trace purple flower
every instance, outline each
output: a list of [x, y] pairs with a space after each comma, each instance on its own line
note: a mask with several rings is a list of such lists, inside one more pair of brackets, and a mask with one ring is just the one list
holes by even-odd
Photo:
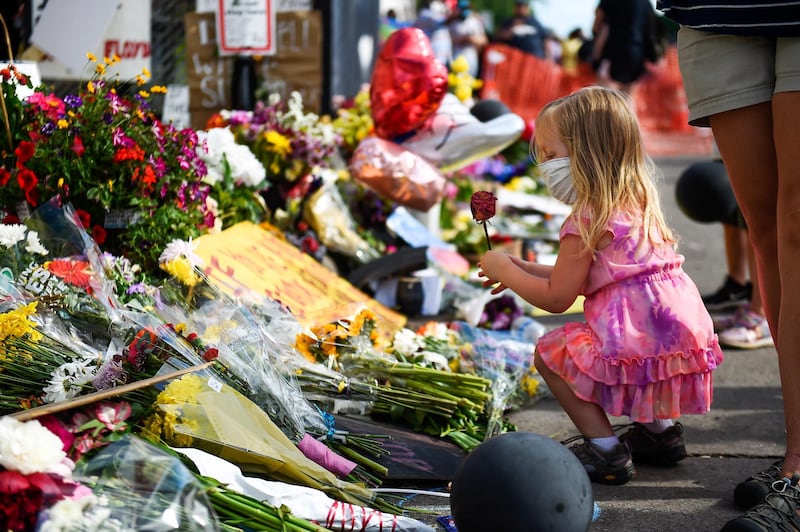
[[51, 122], [47, 122], [42, 126], [40, 130], [42, 134], [49, 136], [53, 134], [53, 133], [56, 129], [56, 127], [55, 123]]
[[72, 108], [76, 108], [80, 107], [83, 103], [82, 97], [73, 94], [69, 94], [63, 99], [66, 105]]

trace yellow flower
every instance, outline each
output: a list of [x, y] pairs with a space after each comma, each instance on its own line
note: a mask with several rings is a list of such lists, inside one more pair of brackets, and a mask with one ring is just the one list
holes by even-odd
[[138, 75], [137, 75], [135, 79], [138, 86], [144, 85], [146, 82], [146, 81], [142, 76]]
[[90, 93], [94, 94], [95, 92], [95, 86], [92, 80], [87, 83], [87, 89]]
[[200, 280], [190, 262], [188, 259], [181, 257], [165, 263], [161, 264], [160, 267], [172, 276], [179, 280], [183, 285], [190, 287], [197, 285]]
[[152, 76], [147, 68], [143, 68], [142, 71], [142, 75], [143, 75], [148, 78]]
[[200, 376], [193, 374], [186, 374], [179, 379], [172, 381], [157, 397], [156, 404], [183, 404], [188, 403], [193, 404], [197, 404], [197, 396], [204, 387], [204, 381]]
[[159, 85], [155, 85], [151, 87], [151, 92], [153, 93], [157, 93], [166, 94], [168, 90], [165, 86]]
[[264, 137], [268, 144], [270, 145], [268, 149], [273, 152], [285, 157], [291, 154], [292, 150], [290, 141], [288, 138], [276, 131], [271, 130], [264, 133]]
[[37, 323], [29, 318], [36, 313], [37, 302], [35, 301], [0, 315], [0, 341], [5, 340], [8, 336], [21, 337], [28, 335], [32, 340], [36, 341], [42, 338], [42, 334], [36, 329]]
[[57, 122], [57, 127], [60, 129], [65, 129], [67, 128], [69, 124], [67, 120], [65, 119], [59, 119]]
[[104, 63], [108, 65], [114, 64], [113, 63], [113, 61], [108, 56], [104, 56]]
[[302, 356], [311, 362], [317, 362], [316, 358], [311, 349], [312, 346], [316, 343], [315, 339], [303, 333], [301, 333], [296, 336], [295, 341], [295, 347]]
[[94, 62], [98, 61], [97, 60], [97, 58], [93, 53], [89, 52], [86, 55], [89, 61]]
[[104, 74], [106, 70], [106, 66], [104, 64], [100, 63], [98, 63], [95, 68], [95, 70], [97, 74], [102, 75]]
[[144, 90], [140, 90], [139, 93], [140, 96], [145, 99], [150, 97], [150, 93]]

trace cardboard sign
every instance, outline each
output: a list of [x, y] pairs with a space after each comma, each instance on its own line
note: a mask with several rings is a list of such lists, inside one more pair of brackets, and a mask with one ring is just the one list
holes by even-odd
[[258, 54], [271, 55], [276, 52], [274, 36], [275, 12], [272, 0], [219, 0], [217, 14], [218, 31], [217, 36], [220, 55], [254, 55]]
[[390, 334], [405, 325], [406, 317], [382, 305], [289, 243], [250, 222], [242, 222], [220, 233], [204, 235], [198, 239], [197, 254], [205, 261], [204, 274], [219, 288], [234, 297], [245, 297], [250, 292], [278, 301], [289, 308], [300, 323], [307, 326], [321, 325], [343, 318], [351, 318], [363, 305], [373, 311], [379, 321], [382, 332]]
[[[321, 107], [322, 87], [322, 25], [320, 12], [316, 11], [278, 13], [276, 19], [276, 55], [265, 57], [258, 63], [259, 77], [268, 94], [277, 93], [286, 101], [292, 91], [299, 91], [303, 98], [304, 108], [310, 112], [318, 112]], [[209, 118], [215, 113], [230, 108], [233, 65], [233, 58], [217, 54], [215, 13], [191, 13], [183, 17], [186, 29], [187, 83], [189, 87], [189, 106], [192, 128], [204, 129]]]
[[266, 57], [261, 61], [259, 76], [268, 94], [276, 93], [280, 95], [282, 100], [286, 101], [293, 90], [301, 93], [305, 110], [316, 113], [320, 112], [322, 99], [322, 45], [323, 29], [320, 11], [301, 11], [277, 14], [276, 36], [277, 52], [276, 56]]

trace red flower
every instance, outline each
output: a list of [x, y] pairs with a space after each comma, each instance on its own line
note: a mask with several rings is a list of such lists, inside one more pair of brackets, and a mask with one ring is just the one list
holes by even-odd
[[81, 136], [76, 135], [73, 140], [72, 144], [71, 149], [78, 157], [82, 156], [85, 152], [85, 148], [80, 137]]
[[20, 219], [19, 218], [16, 214], [10, 213], [6, 213], [6, 214], [2, 221], [3, 224], [16, 224], [20, 223]]
[[95, 224], [92, 228], [92, 236], [94, 240], [98, 245], [102, 245], [105, 241], [107, 237], [107, 232], [104, 227]]
[[46, 268], [54, 275], [71, 285], [86, 289], [90, 288], [90, 276], [88, 270], [89, 264], [84, 261], [73, 261], [66, 259], [56, 259], [45, 264]]
[[486, 191], [476, 191], [471, 197], [470, 206], [473, 217], [476, 221], [481, 222], [488, 220], [495, 215], [495, 208], [496, 198], [492, 192]]
[[46, 505], [51, 505], [63, 497], [61, 487], [64, 483], [59, 479], [43, 473], [34, 473], [26, 476], [16, 471], [0, 471], [0, 530], [24, 531], [34, 530], [40, 510]]
[[62, 442], [62, 449], [68, 453], [75, 439], [74, 435], [65, 424], [54, 415], [50, 414], [39, 418], [40, 423], [51, 432], [59, 437]]
[[4, 167], [0, 167], [0, 186], [5, 186], [8, 182], [10, 178], [11, 175], [9, 171]]
[[209, 362], [216, 359], [217, 358], [219, 353], [217, 348], [210, 348], [204, 352], [202, 356], [203, 359], [207, 362]]
[[76, 213], [80, 221], [83, 228], [87, 228], [90, 226], [91, 216], [87, 211], [80, 209], [76, 209]]
[[35, 146], [33, 142], [27, 141], [21, 141], [17, 148], [15, 150], [15, 155], [17, 158], [17, 163], [18, 167], [20, 167], [33, 157], [35, 150]]
[[20, 188], [24, 191], [28, 191], [36, 187], [39, 181], [37, 177], [34, 172], [27, 168], [23, 168], [18, 171], [17, 176], [17, 181]]
[[131, 160], [132, 161], [143, 161], [145, 153], [139, 146], [134, 146], [130, 148], [121, 148], [117, 150], [114, 155], [114, 162], [117, 163]]
[[31, 205], [35, 207], [39, 204], [40, 194], [38, 190], [34, 188], [25, 191], [26, 201]]

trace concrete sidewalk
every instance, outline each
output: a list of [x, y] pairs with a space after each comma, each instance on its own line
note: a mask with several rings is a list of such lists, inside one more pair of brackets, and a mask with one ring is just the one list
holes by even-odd
[[[773, 347], [748, 351], [725, 349], [725, 360], [715, 373], [714, 401], [710, 414], [681, 418], [685, 428], [684, 436], [689, 457], [673, 468], [662, 469], [650, 466], [639, 466], [637, 476], [623, 487], [592, 484], [594, 497], [601, 510], [600, 517], [592, 524], [590, 531], [626, 532], [691, 530], [695, 532], [718, 532], [724, 524], [743, 513], [732, 504], [732, 492], [737, 483], [769, 465], [783, 454], [784, 439], [782, 406], [776, 355]], [[674, 193], [675, 184], [682, 171], [691, 163], [703, 159], [675, 157], [656, 161], [664, 176], [660, 189], [664, 208], [669, 222], [679, 235], [679, 248], [686, 258], [685, 268], [703, 293], [714, 291], [721, 284], [726, 272], [721, 226], [697, 224], [686, 218], [676, 205]], [[509, 417], [519, 430], [540, 433], [561, 440], [576, 434], [576, 430], [555, 400], [545, 397], [527, 408], [510, 413]], [[549, 316], [540, 320], [548, 326], [554, 326], [577, 317], [573, 316]], [[446, 515], [446, 499], [427, 501], [438, 515]], [[414, 516], [432, 525], [436, 525], [435, 516]], [[408, 506], [425, 506], [425, 498], [408, 501]], [[617, 418], [611, 422], [626, 423], [627, 418]]]

